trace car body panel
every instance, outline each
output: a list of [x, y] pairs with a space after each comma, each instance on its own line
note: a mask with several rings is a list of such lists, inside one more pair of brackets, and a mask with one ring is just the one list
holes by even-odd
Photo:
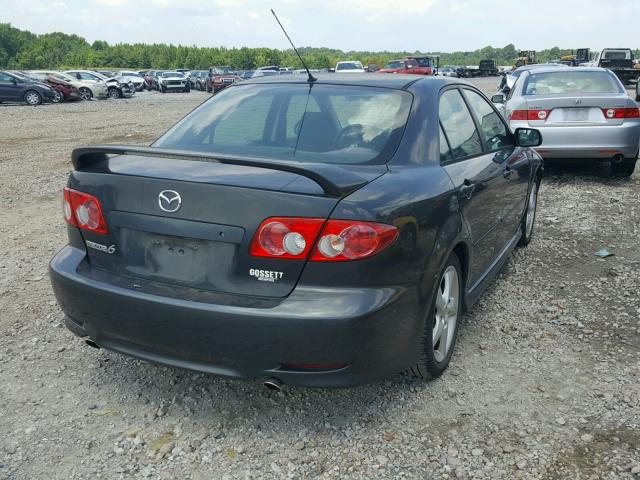
[[45, 83], [31, 79], [32, 78], [17, 75], [7, 71], [0, 71], [0, 101], [9, 102], [17, 102], [21, 103], [25, 101], [25, 94], [30, 91], [36, 91], [41, 97], [43, 102], [48, 102], [53, 100], [55, 93], [53, 89]]

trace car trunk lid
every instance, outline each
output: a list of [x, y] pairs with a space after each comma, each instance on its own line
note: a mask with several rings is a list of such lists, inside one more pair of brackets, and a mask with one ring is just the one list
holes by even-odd
[[530, 118], [528, 122], [531, 127], [589, 126], [613, 126], [623, 124], [624, 118], [607, 118], [605, 112], [609, 109], [626, 108], [628, 97], [621, 95], [583, 95], [579, 97], [571, 96], [555, 96], [537, 96], [527, 99], [527, 110], [532, 111], [545, 111], [543, 118], [534, 120]]
[[[248, 247], [260, 223], [268, 217], [290, 217], [327, 218], [341, 198], [385, 172], [386, 166], [285, 165], [251, 159], [242, 160], [153, 148], [125, 147], [99, 147], [74, 151], [74, 170], [69, 187], [97, 196], [101, 204], [110, 232], [105, 236], [82, 230], [92, 267], [127, 276], [163, 283], [226, 293], [273, 297], [287, 296], [295, 286], [306, 261], [251, 257]], [[268, 273], [255, 276], [255, 271]]]

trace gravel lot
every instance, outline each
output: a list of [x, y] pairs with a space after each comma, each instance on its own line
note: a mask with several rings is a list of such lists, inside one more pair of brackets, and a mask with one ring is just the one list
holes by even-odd
[[[0, 182], [0, 273], [0, 478], [23, 479], [127, 478], [196, 479], [274, 478], [541, 479], [640, 479], [640, 255], [638, 238], [640, 221], [640, 174], [626, 180], [605, 178], [597, 167], [580, 165], [549, 167], [542, 185], [536, 235], [530, 247], [517, 251], [471, 313], [466, 316], [450, 370], [439, 380], [424, 384], [398, 375], [382, 383], [345, 390], [315, 390], [290, 388], [277, 395], [254, 382], [230, 381], [140, 362], [111, 352], [89, 348], [62, 326], [62, 315], [53, 296], [46, 271], [48, 259], [67, 241], [60, 205], [73, 147], [93, 143], [148, 143], [207, 97], [203, 92], [163, 95], [152, 91], [128, 99], [33, 107], [0, 105], [0, 160], [2, 171]], [[494, 92], [496, 79], [476, 81], [490, 94]], [[616, 255], [602, 260], [593, 254], [604, 247]]]

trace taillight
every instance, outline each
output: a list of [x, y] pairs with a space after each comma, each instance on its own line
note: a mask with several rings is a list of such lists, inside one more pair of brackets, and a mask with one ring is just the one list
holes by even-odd
[[94, 196], [65, 187], [63, 194], [63, 208], [65, 220], [71, 225], [100, 234], [107, 234], [108, 230], [99, 200]]
[[510, 120], [518, 120], [522, 121], [526, 120], [535, 121], [543, 121], [547, 119], [550, 110], [545, 110], [535, 109], [533, 110], [517, 110], [513, 111], [510, 115]]
[[392, 243], [398, 237], [398, 229], [392, 225], [366, 222], [339, 220], [328, 220], [320, 235], [310, 259], [312, 261], [341, 261], [358, 260], [370, 257], [380, 252]]
[[363, 259], [377, 254], [393, 242], [398, 237], [398, 230], [394, 226], [376, 223], [344, 220], [327, 220], [316, 218], [271, 217], [263, 221], [256, 232], [249, 249], [251, 256], [287, 259], [306, 259], [315, 244], [309, 260], [316, 261], [346, 261]]
[[325, 220], [320, 218], [305, 218], [273, 217], [265, 220], [259, 227], [254, 237], [249, 250], [250, 255], [260, 257], [276, 257], [286, 259], [305, 259], [317, 237]]
[[604, 116], [608, 119], [613, 119], [636, 118], [640, 118], [640, 110], [636, 107], [631, 108], [614, 108], [602, 109]]

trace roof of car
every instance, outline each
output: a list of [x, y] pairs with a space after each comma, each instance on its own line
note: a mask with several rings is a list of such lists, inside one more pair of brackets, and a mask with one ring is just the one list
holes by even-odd
[[[389, 88], [398, 89], [403, 89], [418, 81], [427, 81], [442, 84], [453, 83], [453, 80], [440, 77], [434, 77], [411, 74], [358, 73], [343, 74], [335, 73], [318, 73], [314, 75], [317, 79], [317, 84], [352, 85]], [[243, 81], [242, 84], [265, 83], [286, 83], [307, 84], [307, 76], [304, 74], [293, 75], [256, 77]]]
[[560, 68], [552, 66], [546, 66], [540, 68], [534, 69], [536, 74], [542, 73], [563, 72], [563, 73], [568, 72], [606, 72], [607, 69], [599, 67], [576, 67]]

